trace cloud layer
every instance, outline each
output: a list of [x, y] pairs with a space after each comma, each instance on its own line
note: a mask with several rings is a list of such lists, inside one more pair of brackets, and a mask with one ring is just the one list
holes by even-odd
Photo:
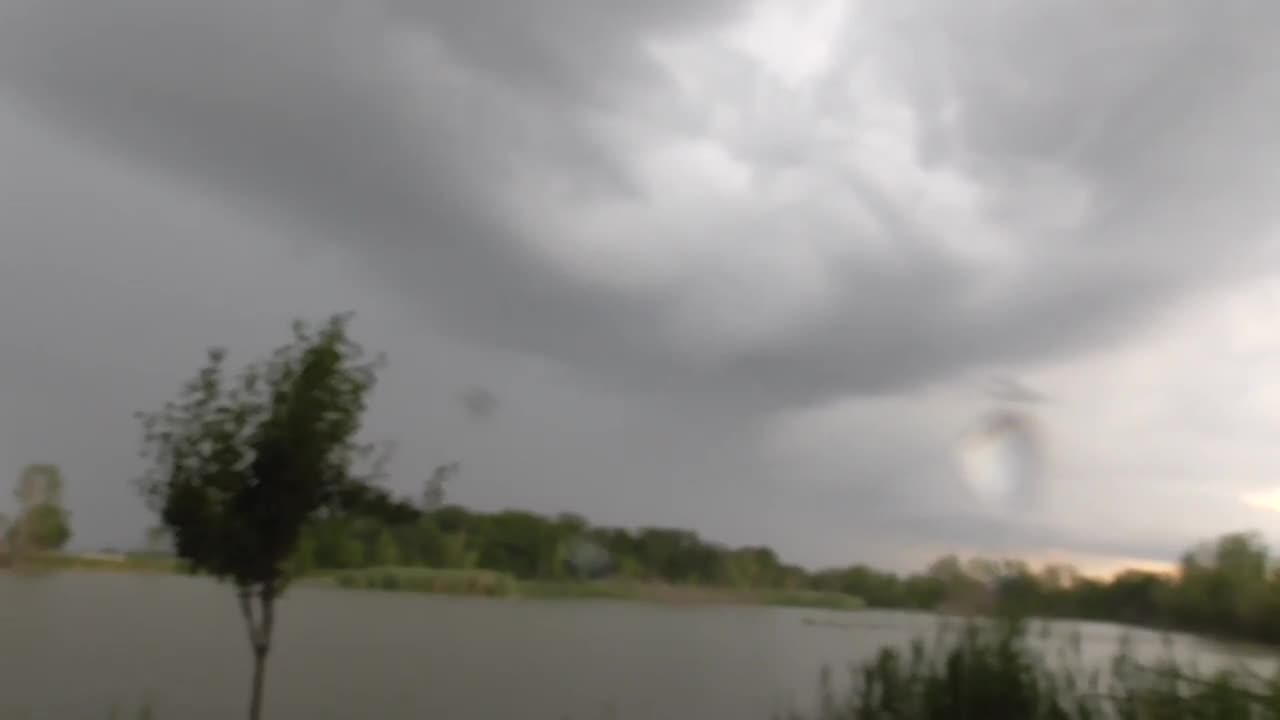
[[[278, 310], [324, 300], [288, 253], [331, 258], [323, 273], [360, 285], [352, 304], [383, 307], [386, 337], [425, 358], [428, 343], [514, 379], [535, 365], [547, 391], [510, 379], [489, 432], [504, 441], [485, 451], [494, 473], [518, 472], [537, 433], [519, 422], [521, 403], [537, 396], [565, 430], [545, 440], [536, 491], [494, 483], [489, 501], [603, 504], [607, 494], [574, 487], [626, 486], [628, 494], [657, 517], [745, 537], [766, 515], [780, 537], [799, 524], [821, 529], [789, 541], [799, 552], [832, 557], [841, 521], [820, 518], [834, 491], [867, 535], [900, 546], [904, 518], [934, 527], [929, 547], [980, 535], [990, 525], [955, 496], [947, 443], [985, 402], [950, 388], [1062, 364], [1131, 339], [1177, 302], [1260, 276], [1272, 251], [1280, 83], [1270, 61], [1279, 38], [1269, 5], [1183, 7], [1095, 2], [988, 3], [960, 8], [944, 2], [594, 2], [563, 0], [526, 6], [494, 2], [3, 0], [0, 4], [0, 86], [17, 128], [46, 125], [72, 175], [75, 157], [136, 179], [131, 208], [173, 191], [276, 249], [258, 254], [243, 241], [210, 251], [290, 297]], [[1014, 526], [1003, 545], [1080, 543], [1074, 532]], [[812, 423], [830, 423], [830, 440], [779, 450]], [[449, 407], [468, 384], [493, 381], [441, 370]], [[387, 433], [402, 433], [412, 411], [387, 409]], [[226, 239], [193, 231], [189, 242], [216, 249]], [[712, 519], [717, 505], [732, 506], [741, 520]], [[164, 272], [193, 272], [170, 258]], [[662, 510], [674, 492], [684, 510]], [[48, 244], [31, 257], [63, 252]]]

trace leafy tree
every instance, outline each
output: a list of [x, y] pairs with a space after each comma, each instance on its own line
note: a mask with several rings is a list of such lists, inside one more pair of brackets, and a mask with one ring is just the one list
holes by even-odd
[[23, 516], [22, 523], [25, 547], [30, 550], [41, 551], [58, 550], [64, 547], [71, 537], [71, 532], [68, 520], [68, 512], [60, 506], [45, 504], [40, 504], [28, 510]]
[[69, 515], [62, 506], [63, 481], [61, 473], [57, 466], [49, 464], [32, 464], [25, 468], [19, 478], [15, 491], [19, 504], [19, 513], [8, 529], [7, 539], [13, 556], [18, 560], [27, 553], [61, 549], [70, 538]]
[[[176, 553], [194, 570], [234, 584], [247, 629], [254, 662], [248, 717], [261, 718], [265, 664], [271, 645], [276, 605], [289, 580], [290, 562], [305, 526], [316, 520], [351, 510], [348, 505], [377, 495], [370, 484], [383, 465], [356, 439], [379, 363], [365, 360], [361, 348], [347, 337], [348, 315], [338, 315], [318, 328], [295, 322], [292, 341], [232, 377], [226, 371], [224, 350], [210, 350], [207, 364], [183, 389], [178, 399], [157, 412], [141, 414], [144, 453], [151, 465], [139, 482], [140, 490], [174, 537]], [[366, 475], [356, 474], [355, 466], [373, 460]]]
[[20, 476], [15, 493], [19, 500], [21, 507], [25, 510], [42, 504], [61, 505], [62, 500], [63, 484], [61, 473], [56, 465], [46, 464], [33, 464], [26, 467]]

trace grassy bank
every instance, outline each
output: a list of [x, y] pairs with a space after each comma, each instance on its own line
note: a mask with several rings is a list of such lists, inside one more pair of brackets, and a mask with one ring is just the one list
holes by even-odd
[[860, 599], [833, 593], [760, 589], [739, 589], [675, 585], [623, 580], [604, 580], [585, 582], [561, 581], [521, 581], [502, 573], [480, 570], [443, 570], [413, 567], [388, 567], [329, 572], [312, 576], [307, 582], [328, 584], [346, 588], [417, 592], [454, 595], [546, 599], [599, 599], [678, 604], [741, 604], [787, 606], [848, 610], [863, 608]]
[[929, 642], [920, 639], [907, 650], [883, 648], [873, 660], [852, 668], [849, 682], [840, 684], [825, 670], [818, 683], [816, 710], [775, 715], [778, 720], [1213, 720], [1249, 720], [1280, 717], [1280, 677], [1262, 677], [1242, 667], [1205, 675], [1178, 666], [1172, 659], [1151, 665], [1140, 664], [1122, 647], [1108, 670], [1087, 669], [1079, 654], [1079, 643], [1068, 643], [1052, 651], [1028, 642], [1025, 626], [1015, 623], [953, 625]]
[[517, 582], [506, 574], [480, 570], [450, 570], [415, 567], [386, 567], [357, 569], [319, 573], [308, 576], [305, 580], [308, 584], [324, 584], [343, 588], [411, 592], [452, 595], [494, 597], [510, 597], [516, 595]]
[[597, 598], [642, 601], [677, 604], [754, 605], [786, 606], [849, 610], [864, 608], [860, 599], [841, 594], [799, 590], [726, 588], [709, 586], [675, 585], [627, 580], [604, 580], [589, 582], [522, 582], [518, 587], [520, 594], [527, 597], [558, 598]]
[[47, 553], [26, 558], [16, 570], [21, 571], [45, 572], [66, 570], [89, 571], [107, 571], [137, 573], [158, 573], [163, 574], [179, 572], [180, 567], [175, 559], [163, 556], [98, 554], [61, 554]]
[[[354, 589], [380, 590], [463, 596], [551, 599], [596, 599], [694, 605], [758, 605], [840, 610], [856, 610], [865, 607], [860, 599], [849, 595], [804, 590], [732, 588], [670, 584], [642, 581], [609, 579], [585, 582], [565, 581], [521, 581], [507, 574], [485, 570], [458, 570], [417, 567], [376, 567], [311, 573], [300, 581], [306, 584]], [[29, 559], [20, 569], [25, 572], [72, 571], [98, 571], [140, 573], [174, 573], [181, 569], [172, 558], [137, 555], [89, 555], [49, 554]]]

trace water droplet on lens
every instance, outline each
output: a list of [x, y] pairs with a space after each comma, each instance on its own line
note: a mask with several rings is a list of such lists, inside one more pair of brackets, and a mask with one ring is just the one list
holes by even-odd
[[566, 562], [570, 569], [576, 576], [589, 579], [601, 576], [608, 572], [611, 567], [611, 558], [608, 550], [593, 540], [586, 538], [577, 538], [569, 544]]
[[1035, 499], [1042, 470], [1041, 433], [1034, 418], [1026, 412], [1012, 409], [1000, 409], [987, 413], [962, 439], [956, 452], [961, 475], [972, 492], [983, 502], [1002, 509], [1012, 506], [1025, 506]]
[[497, 412], [499, 402], [497, 396], [489, 389], [479, 386], [473, 386], [464, 390], [459, 396], [459, 400], [463, 408], [472, 420], [481, 421], [487, 420]]

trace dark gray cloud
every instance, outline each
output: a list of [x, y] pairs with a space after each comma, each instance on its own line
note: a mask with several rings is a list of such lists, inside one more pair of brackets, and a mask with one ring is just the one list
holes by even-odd
[[[143, 0], [9, 2], [4, 17], [4, 75], [17, 94], [51, 117], [137, 161], [234, 196], [237, 202], [283, 222], [295, 223], [394, 274], [460, 336], [578, 364], [615, 380], [694, 387], [734, 397], [755, 386], [767, 406], [809, 400], [833, 392], [892, 388], [986, 361], [1038, 356], [1117, 327], [1153, 300], [1215, 270], [1204, 235], [1211, 231], [1238, 252], [1249, 247], [1272, 163], [1266, 162], [1274, 84], [1259, 61], [1260, 23], [1225, 11], [1168, 11], [1130, 24], [1104, 4], [1041, 5], [1011, 13], [957, 12], [947, 6], [873, 4], [849, 24], [894, 15], [837, 74], [854, 72], [871, 52], [917, 106], [918, 142], [940, 148], [930, 160], [973, 173], [1021, 267], [983, 293], [985, 267], [962, 262], [945, 249], [964, 228], [928, 228], [871, 178], [851, 178], [839, 191], [880, 208], [877, 236], [802, 215], [813, 208], [704, 221], [703, 232], [742, 234], [744, 242], [805, 242], [804, 234], [845, 235], [853, 253], [821, 257], [835, 296], [820, 320], [786, 342], [720, 351], [708, 372], [662, 341], [684, 297], [715, 278], [694, 276], [687, 287], [639, 296], [575, 283], [539, 253], [509, 206], [528, 182], [569, 183], [628, 196], [628, 164], [592, 126], [593, 115], [615, 116], [666, 90], [645, 43], [734, 19], [722, 5], [693, 3], [602, 6], [572, 2], [521, 12], [484, 3], [406, 3], [396, 6], [301, 2], [160, 3]], [[1048, 233], [1021, 215], [1035, 190], [1057, 204], [1053, 173], [1088, 199], [1081, 217], [1070, 227]], [[833, 176], [849, 170], [813, 156], [824, 149], [811, 141], [803, 172]], [[1228, 152], [1214, 146], [1224, 137], [1241, 138]], [[699, 333], [714, 345], [719, 327], [702, 327]], [[720, 301], [731, 313], [736, 286]], [[856, 87], [842, 101], [858, 103]]]
[[[423, 363], [428, 340], [457, 358], [483, 356], [505, 421], [481, 440], [455, 428], [427, 446], [407, 453], [425, 468], [468, 452], [488, 455], [492, 475], [479, 500], [604, 507], [603, 484], [627, 488], [633, 520], [642, 510], [742, 537], [761, 524], [716, 518], [716, 504], [732, 503], [744, 517], [775, 514], [780, 529], [796, 521], [782, 496], [830, 471], [814, 466], [788, 468], [786, 479], [761, 471], [761, 435], [771, 417], [848, 396], [884, 396], [952, 380], [973, 370], [1049, 360], [1123, 337], [1167, 302], [1257, 271], [1280, 154], [1274, 136], [1280, 89], [1270, 58], [1278, 43], [1270, 5], [1182, 7], [1084, 2], [958, 8], [944, 2], [853, 3], [825, 38], [829, 59], [800, 80], [781, 78], [724, 33], [749, 17], [750, 7], [718, 0], [601, 3], [573, 0], [528, 5], [472, 0], [377, 2], [306, 1], [0, 0], [0, 87], [25, 124], [44, 123], [78, 153], [158, 187], [172, 185], [306, 257], [343, 258], [334, 277], [360, 278], [351, 303], [377, 308], [388, 343]], [[894, 444], [847, 442], [850, 458], [866, 458], [861, 512], [887, 516], [902, 497], [864, 494], [890, 483], [909, 482], [928, 503], [954, 478], [910, 463], [929, 436]], [[329, 303], [323, 292], [297, 292], [282, 250], [256, 287], [279, 286], [290, 309]], [[475, 380], [459, 362], [429, 379], [456, 416], [457, 388]], [[532, 430], [546, 418], [518, 418], [533, 396], [562, 426]], [[395, 435], [415, 416], [402, 398], [382, 424]], [[543, 391], [521, 372], [531, 363], [553, 368]], [[537, 474], [534, 485], [501, 484], [501, 473]], [[235, 262], [269, 267], [242, 247]], [[227, 326], [231, 337], [265, 336]]]

